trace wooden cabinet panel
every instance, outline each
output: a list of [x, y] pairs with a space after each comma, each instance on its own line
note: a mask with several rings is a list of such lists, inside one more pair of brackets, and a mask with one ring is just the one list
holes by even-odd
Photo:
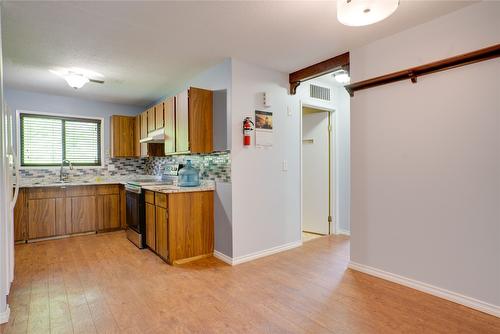
[[99, 195], [118, 195], [120, 190], [120, 186], [118, 185], [101, 185], [96, 187], [96, 194]]
[[122, 229], [124, 229], [127, 227], [126, 220], [126, 192], [124, 186], [122, 186], [124, 185], [120, 186], [120, 224]]
[[27, 230], [28, 214], [26, 198], [26, 190], [22, 188], [19, 189], [19, 193], [16, 204], [14, 210], [14, 241], [22, 241], [27, 239]]
[[54, 236], [56, 232], [56, 201], [53, 197], [52, 199], [34, 199], [28, 201], [28, 210], [29, 214], [28, 233], [29, 239], [33, 239]]
[[147, 110], [147, 131], [150, 132], [155, 130], [156, 129], [156, 125], [155, 108], [153, 107]]
[[28, 199], [47, 199], [54, 198], [65, 197], [66, 191], [65, 187], [34, 187], [36, 188], [31, 188], [27, 191]]
[[168, 195], [168, 227], [169, 251], [169, 261], [174, 264], [177, 260], [189, 258], [213, 253], [214, 243], [214, 225], [213, 190], [206, 192], [173, 193]]
[[189, 148], [192, 153], [211, 153], [213, 150], [213, 91], [191, 87], [189, 91], [188, 105], [189, 115]]
[[155, 119], [155, 128], [158, 129], [159, 129], [164, 127], [164, 104], [165, 103], [161, 102], [154, 107]]
[[64, 198], [56, 198], [55, 201], [55, 234], [56, 236], [63, 235], [67, 234], [66, 223], [66, 202]]
[[141, 117], [142, 116], [138, 115], [135, 117], [135, 121], [134, 142], [134, 156], [136, 157], [140, 157], [141, 155], [141, 145], [140, 141], [141, 137]]
[[[148, 118], [147, 111], [140, 114], [140, 138], [142, 139], [147, 138], [148, 132]], [[140, 146], [140, 156], [143, 157], [147, 157], [148, 152], [147, 151], [147, 144], [145, 143], [141, 143]]]
[[155, 202], [155, 193], [152, 191], [150, 191], [146, 190], [144, 194], [145, 198], [145, 202], [148, 203], [153, 204], [154, 206]]
[[135, 156], [135, 117], [114, 115], [111, 118], [111, 123], [110, 127], [111, 131], [111, 157], [131, 157]]
[[90, 185], [88, 186], [71, 186], [67, 187], [66, 191], [66, 195], [67, 197], [86, 196], [91, 196], [95, 195], [97, 186]]
[[175, 99], [176, 103], [175, 116], [175, 140], [176, 152], [189, 152], [189, 116], [188, 91], [184, 91], [176, 95]]
[[71, 198], [71, 226], [72, 230], [71, 233], [81, 233], [96, 230], [96, 196], [84, 196], [82, 197], [75, 197]]
[[167, 209], [156, 206], [156, 250], [157, 254], [165, 260], [169, 260], [168, 239], [168, 228]]
[[165, 138], [165, 142], [164, 146], [165, 154], [175, 153], [176, 149], [175, 134], [175, 98], [171, 97], [164, 102], [164, 120]]
[[155, 192], [155, 205], [160, 207], [167, 208], [167, 194], [163, 193]]
[[113, 194], [111, 195], [103, 195], [97, 196], [96, 202], [97, 210], [97, 228], [99, 231], [115, 229], [120, 228], [120, 219], [119, 204], [120, 200], [118, 194]]
[[156, 220], [155, 207], [153, 204], [147, 203], [145, 204], [146, 228], [146, 245], [153, 250], [156, 250]]

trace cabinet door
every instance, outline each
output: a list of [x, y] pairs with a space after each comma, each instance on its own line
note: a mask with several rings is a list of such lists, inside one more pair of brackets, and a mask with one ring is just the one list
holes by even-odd
[[56, 232], [56, 199], [52, 198], [50, 199], [34, 199], [28, 201], [28, 233], [29, 239], [48, 237], [55, 236]]
[[97, 230], [105, 230], [116, 229], [120, 227], [119, 197], [119, 195], [115, 194], [109, 195], [101, 195], [97, 196]]
[[111, 157], [131, 157], [135, 155], [135, 117], [112, 115], [111, 118]]
[[169, 256], [168, 251], [168, 228], [167, 209], [158, 206], [155, 207], [156, 211], [156, 251], [159, 256], [168, 261]]
[[[141, 136], [140, 134], [141, 139], [147, 138], [148, 132], [148, 127], [147, 112], [144, 112], [140, 114], [140, 120], [141, 124], [140, 126], [141, 132]], [[147, 155], [147, 144], [145, 143], [141, 143], [140, 146], [140, 156], [142, 157], [146, 157]]]
[[27, 236], [27, 220], [28, 216], [26, 198], [25, 193], [26, 195], [25, 189], [19, 189], [19, 193], [17, 201], [14, 210], [14, 240], [19, 241], [26, 240]]
[[192, 153], [211, 153], [213, 150], [213, 91], [191, 87], [189, 91], [188, 107], [189, 113], [189, 148]]
[[171, 97], [165, 101], [164, 106], [164, 118], [165, 140], [164, 148], [165, 150], [165, 154], [175, 153], [176, 149], [175, 144], [176, 146], [175, 137], [175, 98]]
[[156, 128], [156, 127], [155, 108], [153, 107], [147, 110], [147, 131], [150, 132], [155, 130]]
[[81, 233], [96, 230], [96, 196], [85, 196], [81, 197], [74, 197], [70, 198], [71, 212], [71, 233]]
[[156, 228], [155, 207], [153, 204], [147, 203], [145, 205], [146, 227], [146, 245], [153, 250], [156, 250]]
[[176, 152], [189, 152], [189, 121], [188, 98], [188, 91], [185, 91], [178, 94], [175, 99], [176, 103], [175, 108], [175, 134]]
[[163, 128], [164, 126], [164, 104], [165, 103], [161, 102], [154, 107], [155, 119], [155, 128], [158, 129]]
[[126, 220], [126, 192], [123, 185], [120, 188], [120, 224], [122, 229], [124, 229], [127, 227]]
[[141, 136], [141, 117], [142, 116], [138, 115], [135, 117], [135, 121], [134, 142], [134, 156], [136, 157], [140, 157], [141, 155], [141, 146], [140, 142]]

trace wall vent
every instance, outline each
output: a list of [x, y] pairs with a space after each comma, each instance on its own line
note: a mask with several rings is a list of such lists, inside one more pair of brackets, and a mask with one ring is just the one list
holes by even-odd
[[327, 101], [330, 101], [331, 99], [330, 93], [330, 89], [326, 87], [318, 86], [319, 85], [310, 84], [310, 97]]

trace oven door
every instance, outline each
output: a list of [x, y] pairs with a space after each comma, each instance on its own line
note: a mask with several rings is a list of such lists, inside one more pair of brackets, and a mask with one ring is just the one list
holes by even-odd
[[126, 194], [126, 220], [128, 227], [132, 229], [138, 233], [143, 233], [141, 226], [142, 221], [144, 218], [140, 216], [143, 214], [143, 194], [139, 193], [133, 192], [127, 189]]

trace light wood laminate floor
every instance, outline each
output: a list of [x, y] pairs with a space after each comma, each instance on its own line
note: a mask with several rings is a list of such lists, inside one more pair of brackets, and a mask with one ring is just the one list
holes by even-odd
[[11, 310], [11, 321], [0, 329], [6, 333], [272, 333], [500, 333], [500, 319], [467, 308], [408, 288], [347, 269], [349, 242], [347, 237], [328, 236], [307, 242], [302, 247], [233, 267], [212, 258], [177, 267], [168, 266], [148, 250], [139, 250], [126, 239], [124, 232], [118, 232], [16, 246], [16, 277], [10, 298]]

